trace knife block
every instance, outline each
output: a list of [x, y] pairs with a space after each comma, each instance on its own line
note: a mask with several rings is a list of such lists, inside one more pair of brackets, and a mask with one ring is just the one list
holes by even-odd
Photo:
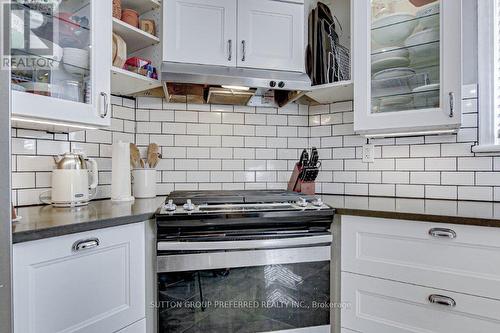
[[291, 191], [302, 193], [309, 195], [315, 195], [315, 181], [305, 181], [299, 178], [303, 170], [303, 166], [298, 163], [296, 163], [290, 179], [288, 183], [288, 190]]

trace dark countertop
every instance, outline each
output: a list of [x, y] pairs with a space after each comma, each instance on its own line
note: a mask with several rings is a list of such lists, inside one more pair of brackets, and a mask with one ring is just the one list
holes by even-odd
[[[92, 201], [88, 206], [74, 209], [62, 208], [54, 208], [50, 206], [37, 206], [18, 208], [18, 215], [22, 216], [21, 220], [13, 224], [13, 243], [17, 243], [81, 232], [115, 226], [145, 221], [152, 218], [156, 210], [164, 202], [165, 196], [151, 199], [137, 199], [131, 203], [113, 203], [109, 200]], [[464, 201], [424, 199], [395, 198], [359, 196], [322, 195], [324, 202], [332, 206], [336, 214], [408, 220], [495, 227], [500, 227], [500, 202]]]
[[23, 218], [20, 221], [13, 223], [13, 243], [17, 243], [58, 236], [109, 227], [145, 221], [151, 219], [157, 209], [164, 201], [166, 197], [159, 197], [150, 199], [137, 199], [133, 202], [125, 203], [114, 203], [109, 200], [99, 200], [90, 202], [87, 206], [76, 208], [55, 208], [51, 206], [36, 206], [17, 208], [17, 214]]
[[481, 226], [492, 227], [500, 227], [500, 202], [468, 201], [427, 199], [396, 198], [382, 197], [358, 196], [329, 195], [322, 195], [323, 201], [335, 208], [335, 214], [407, 220]]

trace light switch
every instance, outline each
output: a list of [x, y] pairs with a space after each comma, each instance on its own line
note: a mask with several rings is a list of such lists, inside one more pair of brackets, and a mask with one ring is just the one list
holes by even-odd
[[364, 144], [362, 150], [362, 159], [364, 163], [374, 163], [374, 145], [370, 144]]

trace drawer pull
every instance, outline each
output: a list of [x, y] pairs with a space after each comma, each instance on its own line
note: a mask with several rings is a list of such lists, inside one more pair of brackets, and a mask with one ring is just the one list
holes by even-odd
[[98, 238], [91, 238], [87, 239], [79, 240], [73, 244], [72, 249], [75, 252], [88, 249], [94, 248], [99, 246], [100, 242]]
[[444, 305], [450, 307], [454, 307], [457, 305], [456, 304], [455, 300], [449, 297], [441, 295], [433, 294], [429, 296], [428, 299], [430, 303], [435, 304]]
[[429, 230], [429, 235], [439, 238], [446, 238], [453, 239], [457, 237], [457, 236], [456, 232], [450, 229], [442, 228], [433, 228]]

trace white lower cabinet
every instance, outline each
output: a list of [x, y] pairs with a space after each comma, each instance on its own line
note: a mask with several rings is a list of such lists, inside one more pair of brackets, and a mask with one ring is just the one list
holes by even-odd
[[363, 333], [420, 332], [424, 333], [500, 332], [500, 265], [500, 229], [484, 227], [364, 217], [341, 216], [341, 302], [351, 304], [341, 312], [341, 327]]
[[500, 263], [500, 228], [483, 227], [412, 221], [404, 221], [376, 218], [347, 216], [342, 218], [342, 271], [375, 276], [383, 278], [461, 292], [486, 297], [500, 299], [500, 266], [492, 263]]
[[[67, 332], [110, 333], [119, 331], [145, 318], [145, 260], [144, 223], [131, 224], [17, 244], [13, 246], [13, 267], [14, 319], [15, 333], [46, 333]], [[128, 328], [125, 332], [143, 332], [143, 330]]]
[[[500, 301], [403, 283], [342, 272], [342, 300], [351, 304], [349, 308], [342, 310], [342, 325], [364, 333], [401, 333], [405, 332], [440, 333], [487, 333], [500, 332]], [[455, 306], [429, 302], [429, 298], [434, 296], [447, 302], [455, 302]]]

